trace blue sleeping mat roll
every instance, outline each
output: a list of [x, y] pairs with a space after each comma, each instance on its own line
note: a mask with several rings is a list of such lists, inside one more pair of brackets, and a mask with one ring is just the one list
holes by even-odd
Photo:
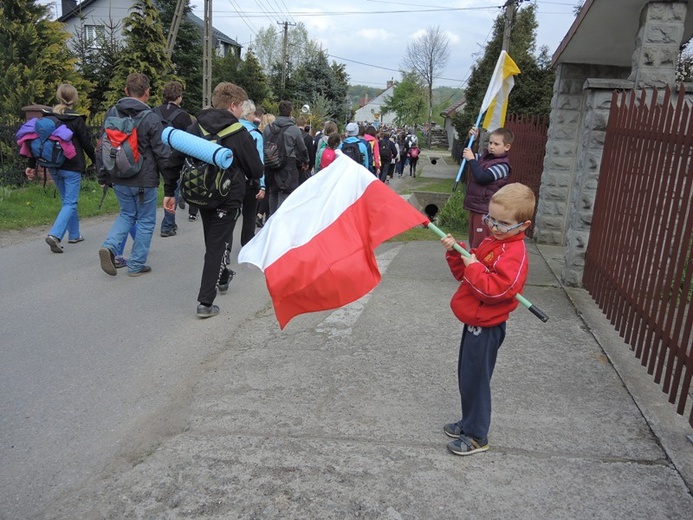
[[223, 169], [230, 167], [233, 160], [233, 154], [232, 150], [206, 140], [200, 137], [172, 127], [166, 127], [162, 133], [162, 141], [167, 145], [185, 154], [208, 163], [213, 164]]

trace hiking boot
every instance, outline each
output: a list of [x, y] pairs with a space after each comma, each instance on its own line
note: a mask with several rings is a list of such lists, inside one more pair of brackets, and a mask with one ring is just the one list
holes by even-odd
[[161, 237], [167, 237], [176, 236], [177, 233], [175, 229], [171, 228], [173, 229], [166, 230], [162, 230], [160, 234]]
[[123, 258], [125, 257], [120, 256], [116, 256], [114, 259], [114, 264], [117, 270], [124, 267], [127, 267], [127, 260]]
[[445, 424], [443, 429], [444, 429], [445, 434], [452, 438], [457, 438], [461, 435], [465, 435], [461, 425], [462, 421], [457, 421], [459, 422]]
[[81, 242], [82, 242], [85, 240], [83, 236], [80, 235], [79, 237], [72, 239], [71, 237], [68, 241], [69, 244], [75, 244]]
[[199, 318], [207, 318], [215, 316], [221, 311], [217, 305], [206, 306], [208, 305], [198, 304], [196, 313]]
[[263, 226], [264, 225], [262, 216], [256, 216], [256, 227], [258, 228], [262, 228]]
[[128, 271], [128, 276], [131, 277], [137, 277], [150, 272], [152, 270], [150, 266], [144, 265], [139, 271], [129, 272]]
[[450, 452], [456, 455], [465, 456], [489, 450], [488, 438], [478, 439], [464, 435], [461, 435], [459, 438], [447, 444], [447, 447]]
[[45, 238], [45, 242], [50, 246], [50, 250], [54, 253], [63, 253], [63, 249], [61, 245], [60, 246], [60, 241], [57, 237], [50, 235], [49, 235]]
[[102, 270], [111, 276], [116, 276], [117, 272], [115, 264], [115, 258], [113, 253], [107, 248], [100, 248], [99, 253], [100, 263]]

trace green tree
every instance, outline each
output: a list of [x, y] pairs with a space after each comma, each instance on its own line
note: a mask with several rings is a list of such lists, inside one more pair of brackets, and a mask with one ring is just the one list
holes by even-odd
[[[517, 11], [511, 34], [509, 54], [521, 70], [520, 74], [515, 77], [515, 85], [510, 95], [507, 113], [549, 116], [554, 79], [554, 72], [551, 68], [547, 49], [542, 48], [539, 55], [535, 57], [537, 23], [535, 4], [530, 4]], [[474, 66], [465, 92], [466, 106], [463, 112], [455, 117], [454, 125], [460, 135], [466, 135], [470, 127], [475, 123], [489, 83], [502, 48], [502, 41], [504, 26], [504, 17], [502, 13], [495, 19], [492, 39], [487, 46], [484, 54]]]
[[212, 62], [212, 90], [221, 81], [229, 82], [238, 84], [240, 77], [240, 69], [241, 61], [234, 53], [230, 53], [224, 57], [218, 56], [214, 56]]
[[[295, 86], [295, 94], [292, 98], [297, 106], [308, 104], [315, 109], [313, 113], [315, 119], [321, 119], [318, 124], [328, 118], [335, 118], [342, 113], [347, 98], [348, 78], [342, 66], [335, 63], [330, 65], [326, 51], [320, 50], [303, 64], [291, 77]], [[319, 118], [316, 111], [319, 106], [322, 113]]]
[[92, 86], [89, 96], [92, 113], [101, 112], [107, 109], [106, 97], [110, 91], [110, 86], [116, 67], [120, 60], [123, 52], [123, 45], [118, 38], [121, 24], [110, 20], [105, 24], [103, 33], [97, 33], [95, 41], [88, 39], [85, 31], [84, 18], [81, 16], [77, 31], [69, 41], [70, 49], [77, 60], [76, 67], [81, 74]]
[[266, 76], [263, 72], [259, 62], [252, 51], [247, 51], [245, 57], [239, 67], [240, 78], [238, 84], [244, 88], [252, 100], [258, 105], [262, 105], [270, 96], [270, 92], [268, 80]]
[[23, 114], [21, 108], [33, 104], [55, 104], [55, 91], [61, 83], [68, 82], [75, 86], [81, 95], [81, 109], [88, 108], [88, 94], [90, 86], [78, 73], [75, 68], [76, 60], [69, 51], [66, 43], [70, 36], [63, 28], [63, 24], [49, 20], [48, 7], [37, 4], [36, 0], [3, 0], [0, 4], [0, 66], [3, 72], [0, 78], [0, 115], [21, 118]]
[[395, 86], [392, 97], [387, 102], [381, 106], [382, 112], [395, 112], [395, 125], [413, 125], [425, 122], [427, 118], [427, 111], [428, 97], [426, 92], [426, 88], [420, 76], [415, 72], [410, 71], [402, 73], [402, 81]]
[[[186, 4], [173, 49], [172, 60], [175, 74], [184, 86], [184, 93], [182, 107], [191, 113], [196, 114], [202, 107], [202, 33], [199, 27], [189, 21], [185, 15], [190, 14], [190, 0], [186, 0]], [[155, 4], [159, 9], [165, 37], [168, 36], [176, 5], [178, 0], [155, 0]]]
[[161, 103], [161, 90], [167, 81], [174, 79], [172, 61], [167, 56], [165, 50], [166, 42], [159, 15], [159, 11], [151, 0], [139, 0], [133, 5], [131, 14], [123, 20], [123, 34], [126, 43], [124, 53], [116, 69], [107, 98], [109, 104], [113, 104], [124, 95], [125, 80], [130, 73], [137, 72], [147, 75], [150, 80], [150, 96], [149, 105], [155, 106]]

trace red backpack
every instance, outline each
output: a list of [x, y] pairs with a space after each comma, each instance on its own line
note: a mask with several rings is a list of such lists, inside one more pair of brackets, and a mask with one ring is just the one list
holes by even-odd
[[411, 148], [409, 152], [409, 156], [412, 158], [418, 158], [419, 154], [419, 148], [415, 146]]

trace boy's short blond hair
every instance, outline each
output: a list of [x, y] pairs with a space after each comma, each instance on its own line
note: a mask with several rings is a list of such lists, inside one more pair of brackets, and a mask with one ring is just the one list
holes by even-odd
[[512, 183], [504, 186], [491, 196], [490, 202], [498, 204], [508, 210], [514, 211], [515, 217], [518, 223], [532, 220], [534, 214], [536, 202], [536, 198], [532, 190], [527, 186], [520, 183]]
[[229, 108], [232, 103], [240, 104], [247, 100], [248, 96], [245, 90], [239, 86], [229, 82], [220, 82], [215, 88], [212, 95], [212, 104], [214, 108], [223, 110]]
[[491, 132], [491, 135], [495, 135], [500, 136], [503, 140], [504, 145], [512, 145], [514, 139], [514, 135], [512, 131], [506, 128], [501, 127]]

